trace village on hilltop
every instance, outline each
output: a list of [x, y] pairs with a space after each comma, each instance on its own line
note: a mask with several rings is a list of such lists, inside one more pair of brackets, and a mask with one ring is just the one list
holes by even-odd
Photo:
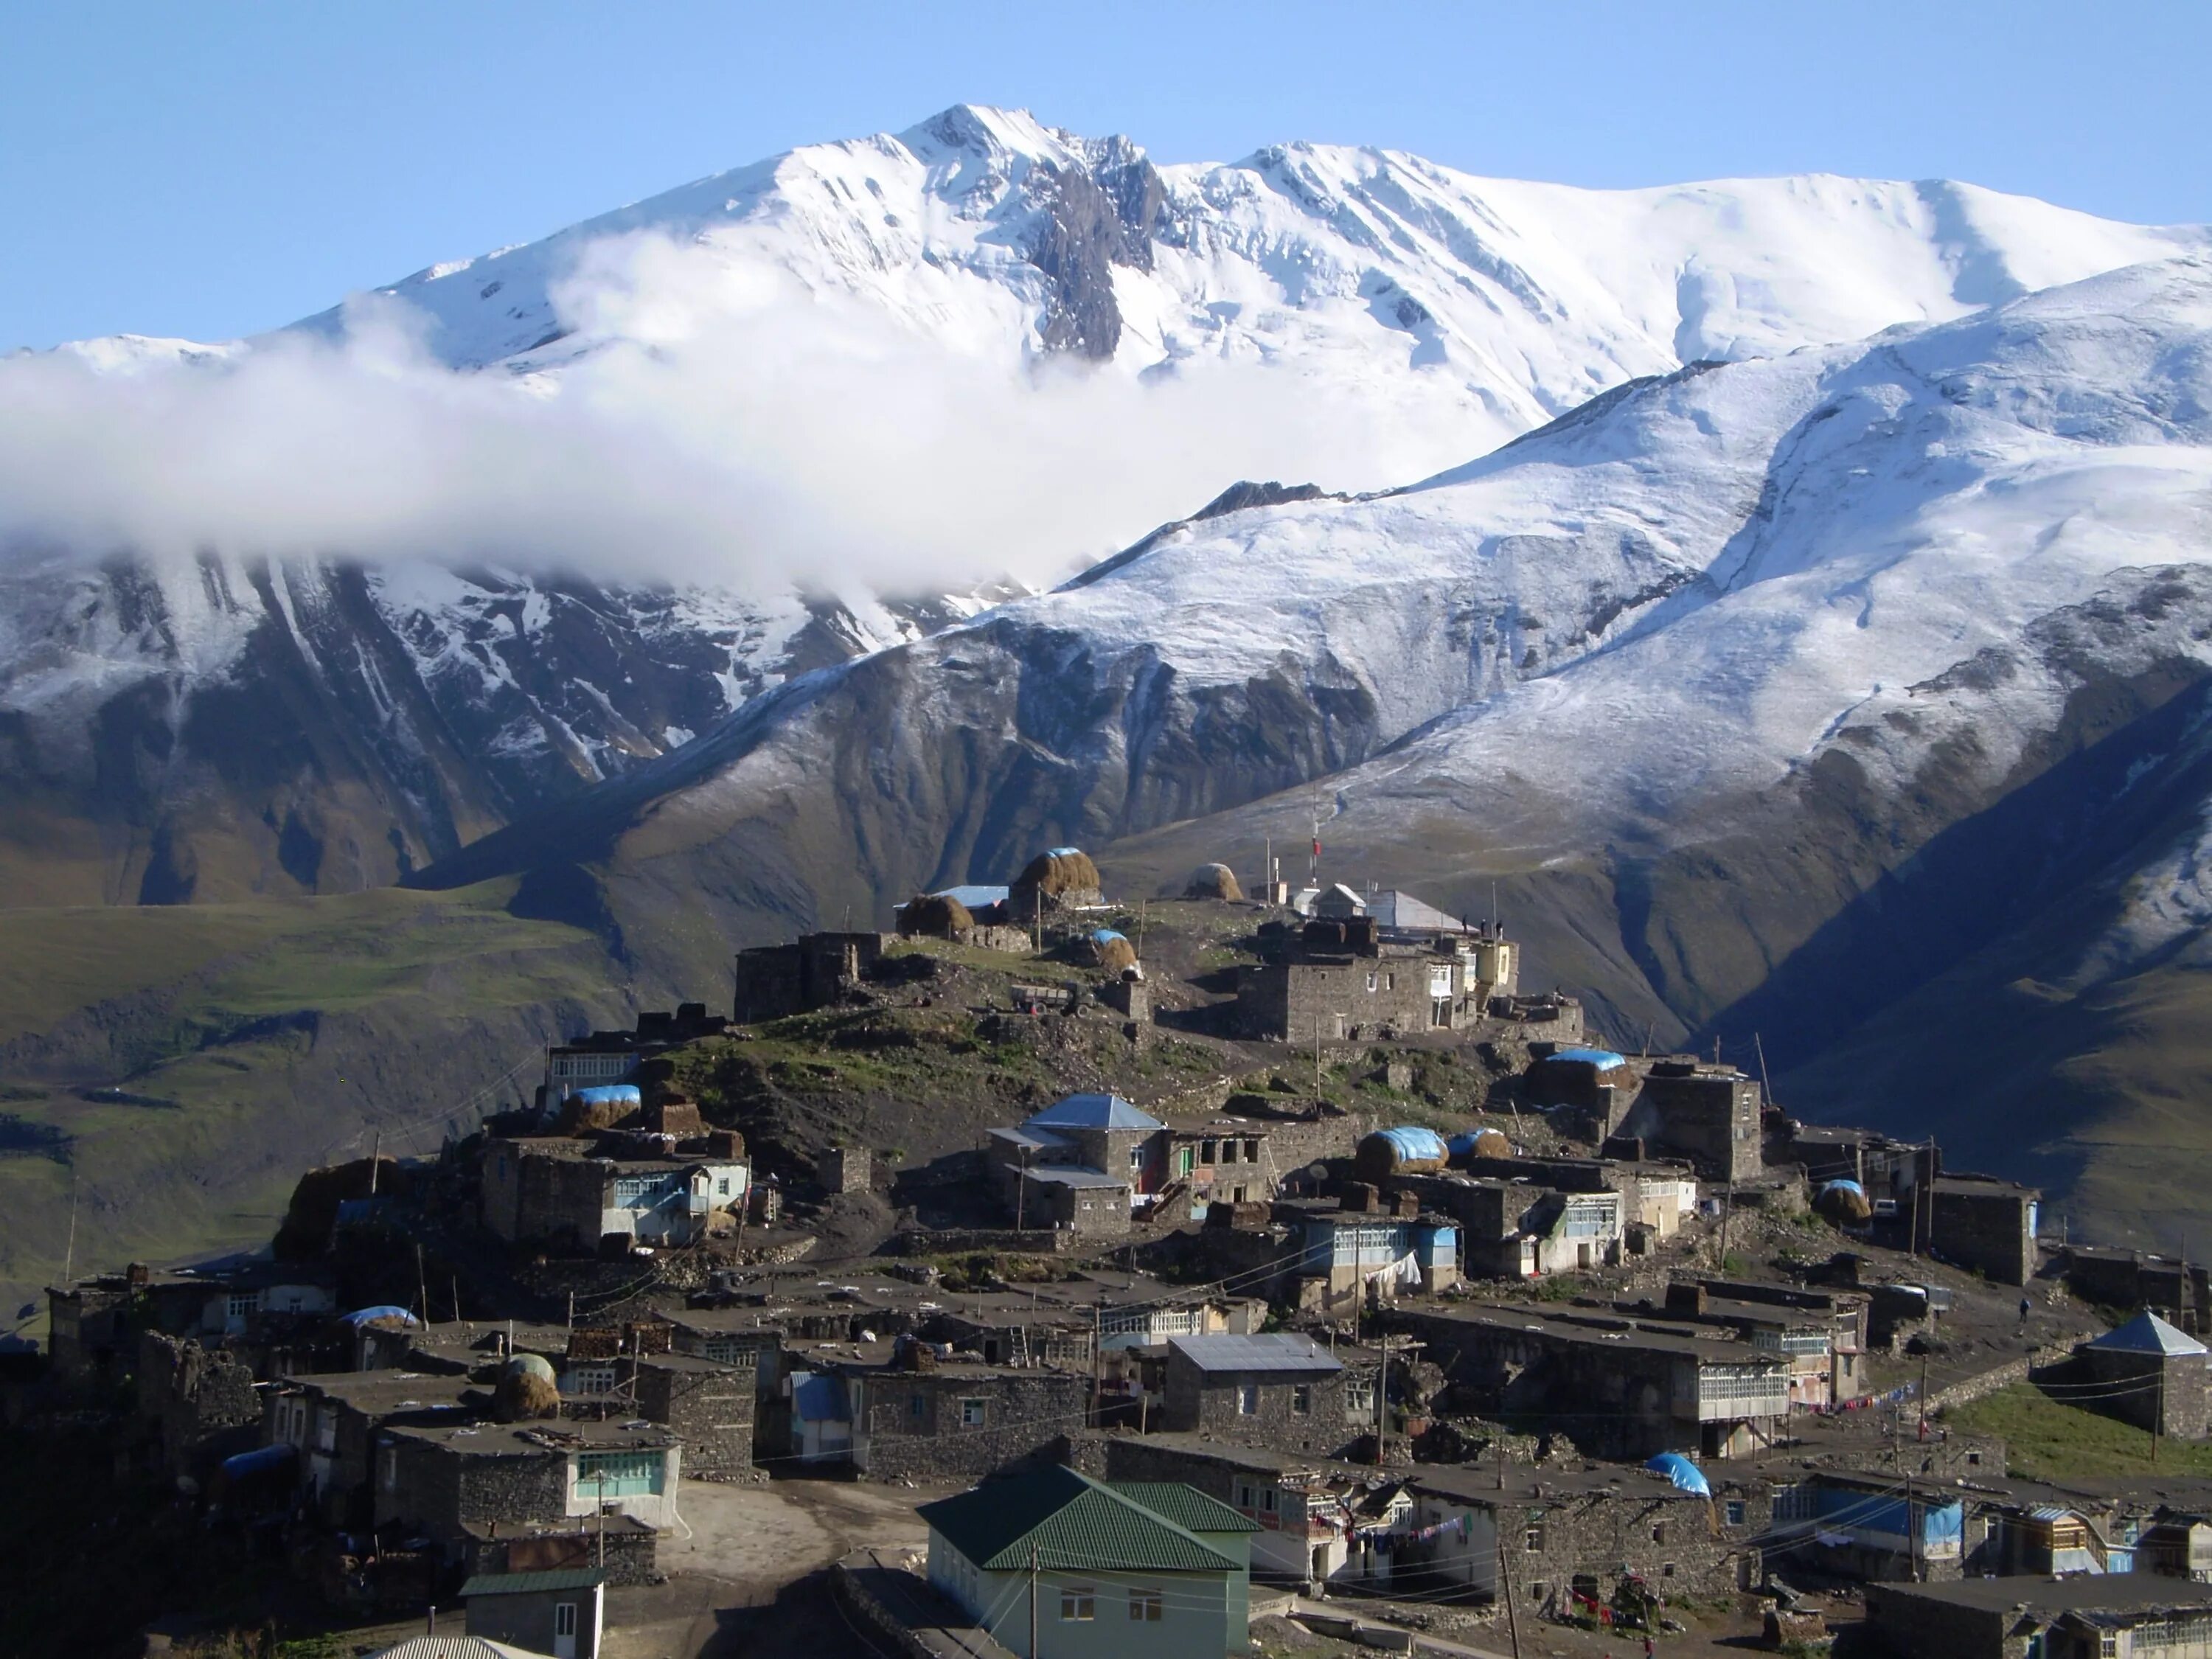
[[[53, 1285], [45, 1360], [8, 1382], [12, 1420], [94, 1426], [150, 1523], [192, 1532], [337, 1653], [634, 1655], [836, 1648], [926, 1659], [1426, 1650], [1442, 1655], [1816, 1650], [1844, 1632], [1860, 1652], [1991, 1659], [2212, 1651], [2212, 1461], [2204, 1461], [2212, 1292], [2204, 1267], [2048, 1236], [2033, 1189], [1946, 1165], [1940, 1146], [1794, 1119], [1770, 1097], [1761, 1054], [1671, 1054], [1596, 1028], [1568, 990], [1534, 986], [1508, 927], [1394, 890], [1203, 866], [1168, 896], [1110, 898], [1085, 853], [1053, 848], [999, 885], [915, 894], [883, 931], [818, 932], [734, 951], [726, 1007], [697, 1001], [556, 1043], [534, 1089], [430, 1158], [374, 1157], [304, 1173], [269, 1249], [214, 1264], [125, 1267]], [[180, 1606], [148, 1650], [222, 1653], [220, 1619]], [[2069, 1464], [2038, 1427], [2063, 1420], [2092, 1448]]]

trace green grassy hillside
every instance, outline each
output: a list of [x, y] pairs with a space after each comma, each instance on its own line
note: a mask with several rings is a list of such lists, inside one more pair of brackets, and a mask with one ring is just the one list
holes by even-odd
[[510, 883], [438, 894], [384, 890], [329, 898], [192, 907], [0, 911], [0, 1290], [9, 1314], [64, 1265], [74, 1191], [78, 1269], [257, 1244], [265, 1240], [302, 1169], [367, 1151], [380, 1132], [387, 1152], [433, 1152], [444, 1134], [534, 1086], [544, 1043], [563, 1032], [619, 1017], [627, 990], [594, 934], [507, 913]]

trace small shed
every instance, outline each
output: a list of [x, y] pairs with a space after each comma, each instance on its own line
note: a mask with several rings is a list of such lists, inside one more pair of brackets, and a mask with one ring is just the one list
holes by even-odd
[[597, 1659], [603, 1633], [605, 1574], [596, 1567], [574, 1569], [477, 1575], [462, 1585], [470, 1634], [560, 1659]]

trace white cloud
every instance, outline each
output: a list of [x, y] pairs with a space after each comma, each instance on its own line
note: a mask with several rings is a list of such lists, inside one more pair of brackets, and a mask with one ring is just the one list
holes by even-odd
[[122, 372], [70, 351], [0, 360], [0, 544], [176, 556], [203, 550], [562, 566], [616, 580], [708, 580], [758, 592], [789, 586], [911, 591], [1011, 572], [1048, 580], [1193, 507], [1240, 476], [1366, 484], [1404, 477], [1405, 434], [1374, 416], [1298, 397], [1266, 368], [1207, 364], [1197, 373], [1141, 380], [1117, 368], [985, 358], [904, 331], [858, 301], [807, 293], [779, 275], [650, 234], [596, 243], [552, 297], [582, 355], [546, 376], [447, 371], [422, 348], [421, 315], [386, 297], [356, 301], [339, 342], [276, 335], [219, 360], [138, 360]]

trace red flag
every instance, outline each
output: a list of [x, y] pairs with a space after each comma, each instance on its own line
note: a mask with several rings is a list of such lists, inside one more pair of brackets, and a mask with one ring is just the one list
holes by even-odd
[[1317, 860], [1322, 855], [1322, 843], [1316, 838], [1312, 843], [1312, 856]]

